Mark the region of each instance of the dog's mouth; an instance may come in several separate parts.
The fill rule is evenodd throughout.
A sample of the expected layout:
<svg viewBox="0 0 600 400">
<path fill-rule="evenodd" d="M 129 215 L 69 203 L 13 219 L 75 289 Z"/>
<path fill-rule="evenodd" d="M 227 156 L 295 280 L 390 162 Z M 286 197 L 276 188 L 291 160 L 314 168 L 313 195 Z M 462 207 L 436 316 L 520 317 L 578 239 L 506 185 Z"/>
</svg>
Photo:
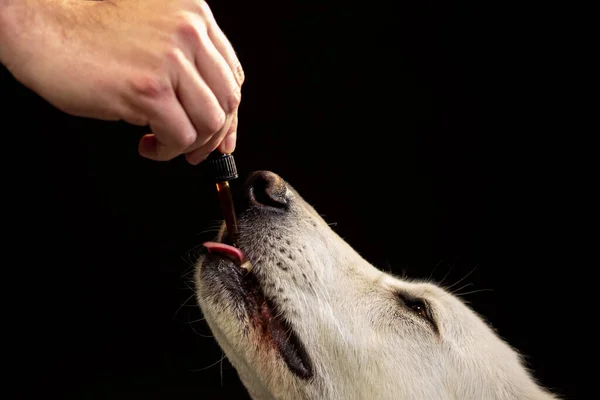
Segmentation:
<svg viewBox="0 0 600 400">
<path fill-rule="evenodd" d="M 233 300 L 242 302 L 248 313 L 250 323 L 260 338 L 266 346 L 271 346 L 276 349 L 292 373 L 302 379 L 310 379 L 313 375 L 312 365 L 305 348 L 292 327 L 278 309 L 274 301 L 266 297 L 263 292 L 259 281 L 255 273 L 241 266 L 247 261 L 245 253 L 241 249 L 234 247 L 225 233 L 220 242 L 207 242 L 203 244 L 210 254 L 218 257 L 222 260 L 227 260 L 234 270 L 232 279 L 224 286 L 225 290 L 237 291 L 236 296 L 232 296 Z"/>
</svg>

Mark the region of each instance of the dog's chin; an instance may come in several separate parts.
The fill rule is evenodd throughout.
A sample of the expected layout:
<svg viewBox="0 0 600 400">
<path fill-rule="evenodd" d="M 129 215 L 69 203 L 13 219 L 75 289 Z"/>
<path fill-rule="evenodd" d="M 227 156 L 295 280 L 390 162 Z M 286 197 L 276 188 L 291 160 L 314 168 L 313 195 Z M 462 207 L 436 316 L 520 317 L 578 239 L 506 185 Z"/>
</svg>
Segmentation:
<svg viewBox="0 0 600 400">
<path fill-rule="evenodd" d="M 258 338 L 257 346 L 269 346 L 273 348 L 294 375 L 303 380 L 307 380 L 313 377 L 313 370 L 311 361 L 302 342 L 291 325 L 277 307 L 277 298 L 269 298 L 264 294 L 259 277 L 253 272 L 242 268 L 226 256 L 219 254 L 207 254 L 200 269 L 201 278 L 205 287 L 211 292 L 210 298 L 219 303 L 228 302 L 227 306 L 236 311 L 230 318 L 238 319 L 232 323 L 239 325 L 242 332 L 248 329 L 253 331 L 253 335 L 243 335 L 245 339 Z M 219 240 L 223 243 L 230 244 L 230 240 L 226 236 Z M 258 369 L 262 366 L 252 366 Z"/>
</svg>

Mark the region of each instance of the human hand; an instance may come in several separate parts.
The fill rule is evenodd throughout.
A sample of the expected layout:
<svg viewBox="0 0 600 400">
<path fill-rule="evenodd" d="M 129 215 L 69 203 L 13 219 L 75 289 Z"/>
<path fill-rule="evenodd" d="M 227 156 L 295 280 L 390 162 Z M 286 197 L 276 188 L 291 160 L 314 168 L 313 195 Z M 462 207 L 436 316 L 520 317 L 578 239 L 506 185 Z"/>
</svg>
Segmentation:
<svg viewBox="0 0 600 400">
<path fill-rule="evenodd" d="M 237 118 L 244 75 L 241 65 L 231 45 L 217 24 L 207 3 L 200 0 L 107 0 L 103 1 L 59 0 L 21 0 L 2 5 L 0 59 L 17 79 L 58 108 L 72 115 L 109 120 L 123 120 L 136 125 L 149 125 L 153 133 L 144 136 L 139 143 L 139 154 L 154 160 L 169 160 L 183 153 L 191 164 L 198 164 L 217 148 L 224 153 L 233 152 L 236 142 Z"/>
</svg>

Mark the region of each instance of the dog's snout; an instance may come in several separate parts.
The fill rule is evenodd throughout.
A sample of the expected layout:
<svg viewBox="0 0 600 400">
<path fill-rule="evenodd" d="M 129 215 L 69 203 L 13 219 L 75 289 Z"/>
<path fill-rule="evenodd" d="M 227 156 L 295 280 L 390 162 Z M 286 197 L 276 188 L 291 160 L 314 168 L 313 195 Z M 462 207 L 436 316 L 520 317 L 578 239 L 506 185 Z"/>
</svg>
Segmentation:
<svg viewBox="0 0 600 400">
<path fill-rule="evenodd" d="M 287 187 L 285 181 L 280 177 L 274 173 L 266 171 L 257 171 L 250 175 L 247 184 L 247 191 L 250 203 L 255 206 L 259 207 L 281 209 L 287 209 L 289 202 Z"/>
</svg>

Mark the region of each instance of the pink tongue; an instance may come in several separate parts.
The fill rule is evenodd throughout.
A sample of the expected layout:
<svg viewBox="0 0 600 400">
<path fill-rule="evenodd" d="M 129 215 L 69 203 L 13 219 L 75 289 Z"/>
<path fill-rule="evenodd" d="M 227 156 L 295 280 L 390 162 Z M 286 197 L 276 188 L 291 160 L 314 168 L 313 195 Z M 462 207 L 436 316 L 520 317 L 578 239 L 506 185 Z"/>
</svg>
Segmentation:
<svg viewBox="0 0 600 400">
<path fill-rule="evenodd" d="M 240 265 L 245 262 L 245 256 L 243 252 L 239 249 L 235 247 L 223 243 L 213 242 L 205 242 L 204 245 L 210 253 L 214 253 L 226 256 L 230 258 L 234 261 Z"/>
</svg>

